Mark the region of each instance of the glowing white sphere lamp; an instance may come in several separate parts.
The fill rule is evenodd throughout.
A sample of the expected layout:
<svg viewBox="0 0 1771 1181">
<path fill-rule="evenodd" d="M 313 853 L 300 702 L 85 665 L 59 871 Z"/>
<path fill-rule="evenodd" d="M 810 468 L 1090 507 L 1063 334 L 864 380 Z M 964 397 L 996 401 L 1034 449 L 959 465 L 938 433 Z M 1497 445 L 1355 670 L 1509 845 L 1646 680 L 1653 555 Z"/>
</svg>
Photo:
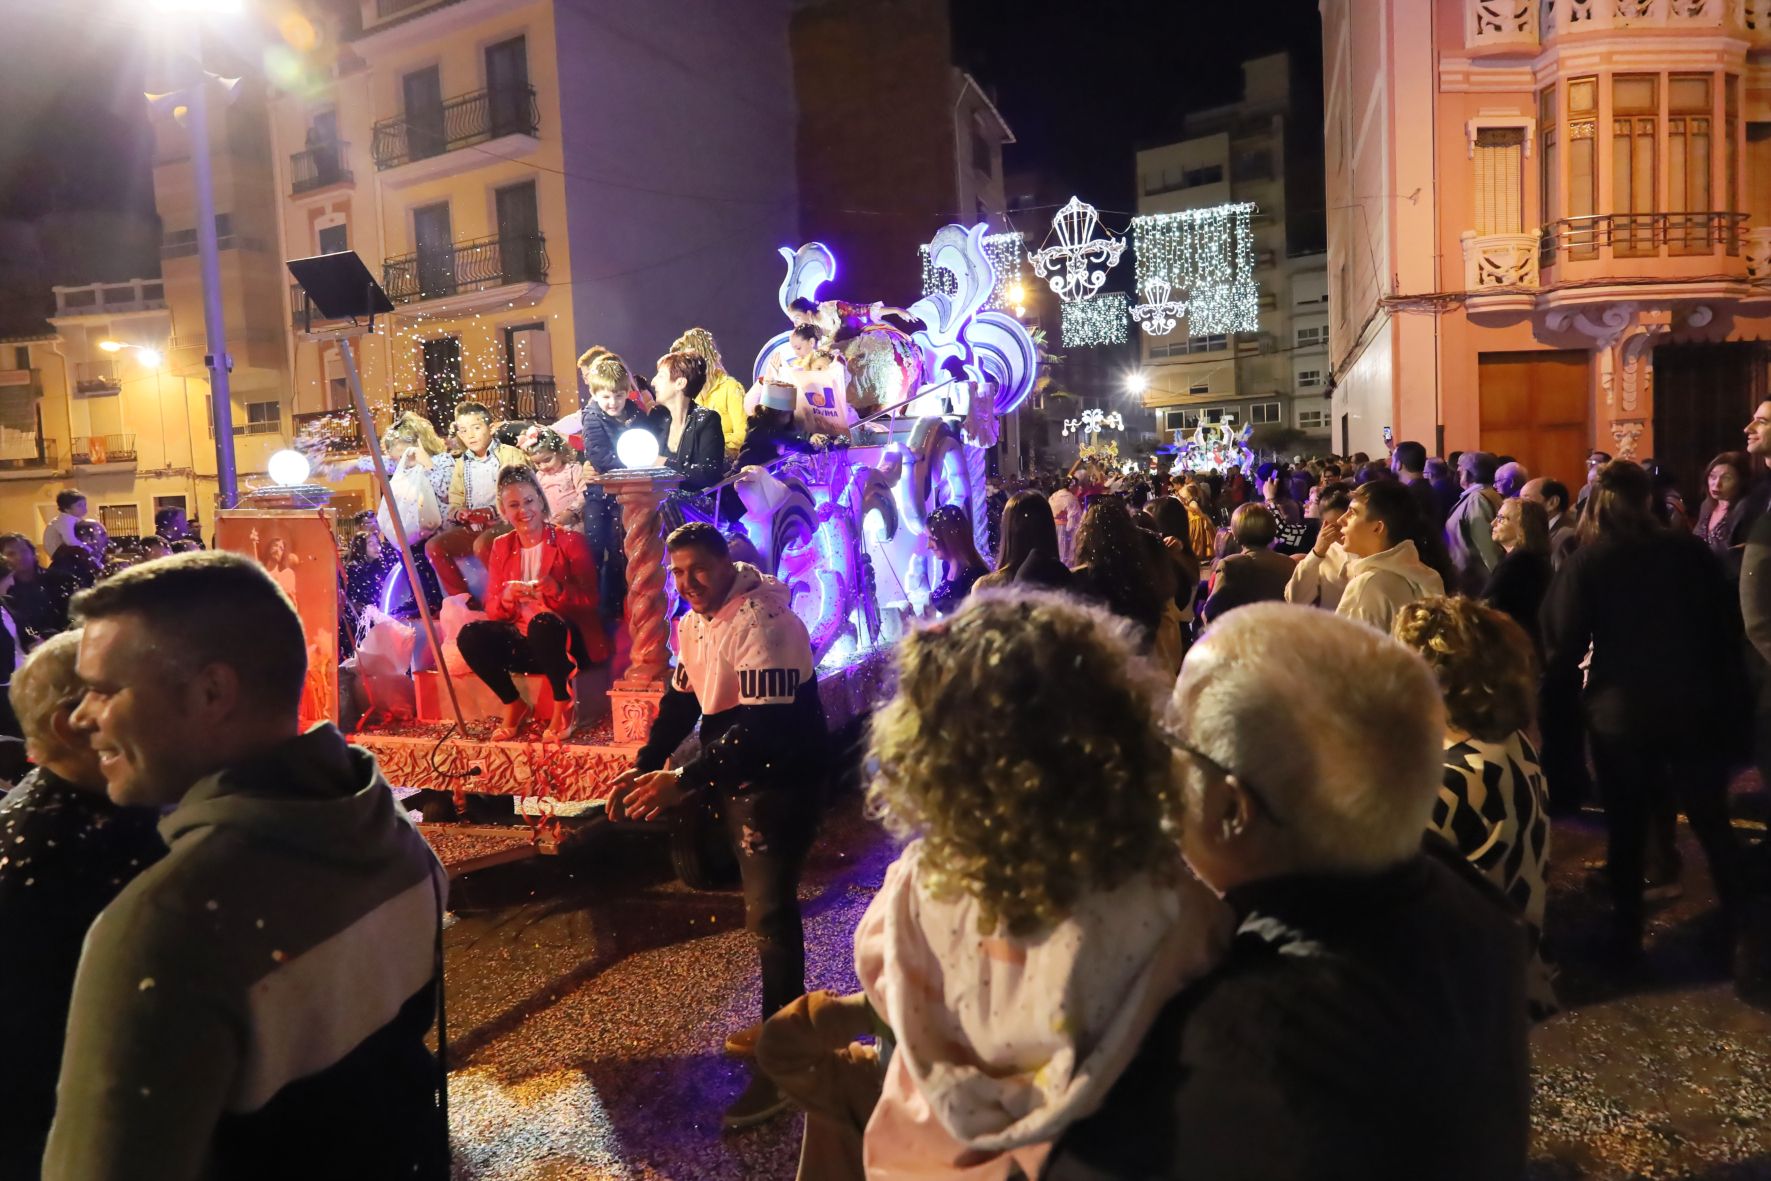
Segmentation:
<svg viewBox="0 0 1771 1181">
<path fill-rule="evenodd" d="M 274 483 L 281 487 L 295 487 L 305 483 L 310 473 L 310 465 L 306 456 L 297 450 L 285 449 L 273 453 L 268 459 L 267 470 Z"/>
<path fill-rule="evenodd" d="M 163 355 L 157 350 L 146 347 L 138 347 L 136 351 L 138 360 L 143 366 L 157 370 L 163 362 Z"/>
<path fill-rule="evenodd" d="M 1149 380 L 1147 376 L 1139 371 L 1127 376 L 1125 383 L 1126 390 L 1130 395 L 1141 396 L 1146 392 L 1149 386 Z"/>
<path fill-rule="evenodd" d="M 657 438 L 649 429 L 635 426 L 625 431 L 618 437 L 616 447 L 618 457 L 623 467 L 629 469 L 645 469 L 657 466 L 660 453 Z"/>
</svg>

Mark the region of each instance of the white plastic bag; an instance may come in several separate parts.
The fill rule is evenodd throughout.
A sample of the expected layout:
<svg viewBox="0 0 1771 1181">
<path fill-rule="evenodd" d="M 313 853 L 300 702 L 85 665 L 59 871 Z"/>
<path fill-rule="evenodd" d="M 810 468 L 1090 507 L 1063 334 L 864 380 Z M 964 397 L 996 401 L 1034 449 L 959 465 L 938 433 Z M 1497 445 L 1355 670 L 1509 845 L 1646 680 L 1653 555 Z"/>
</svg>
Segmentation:
<svg viewBox="0 0 1771 1181">
<path fill-rule="evenodd" d="M 442 512 L 427 472 L 407 456 L 402 456 L 390 480 L 395 505 L 408 539 L 437 528 L 442 524 Z M 384 537 L 392 541 L 396 536 L 385 497 L 378 511 L 378 519 Z"/>
<path fill-rule="evenodd" d="M 467 677 L 473 674 L 459 652 L 457 641 L 461 629 L 469 623 L 489 618 L 484 611 L 473 611 L 467 605 L 469 595 L 457 595 L 446 598 L 439 613 L 438 624 L 443 646 L 443 664 L 453 677 Z"/>
</svg>

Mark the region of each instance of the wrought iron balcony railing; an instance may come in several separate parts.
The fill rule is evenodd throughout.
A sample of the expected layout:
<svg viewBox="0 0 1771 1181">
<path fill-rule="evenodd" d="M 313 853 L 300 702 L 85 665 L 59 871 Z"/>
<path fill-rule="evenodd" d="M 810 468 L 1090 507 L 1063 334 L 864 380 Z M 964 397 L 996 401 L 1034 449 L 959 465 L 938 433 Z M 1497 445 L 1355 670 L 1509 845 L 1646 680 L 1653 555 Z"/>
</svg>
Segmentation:
<svg viewBox="0 0 1771 1181">
<path fill-rule="evenodd" d="M 335 184 L 352 182 L 353 178 L 348 166 L 348 144 L 340 141 L 312 145 L 301 151 L 293 153 L 290 158 L 292 195 L 297 195 Z"/>
<path fill-rule="evenodd" d="M 97 360 L 77 362 L 75 366 L 75 391 L 80 394 L 103 394 L 120 392 L 121 382 L 115 361 L 107 358 Z"/>
<path fill-rule="evenodd" d="M 135 435 L 130 433 L 73 438 L 70 448 L 71 462 L 76 465 L 94 465 L 112 463 L 132 463 L 136 461 Z"/>
<path fill-rule="evenodd" d="M 426 417 L 446 435 L 457 405 L 464 401 L 478 402 L 488 407 L 496 419 L 551 423 L 558 418 L 556 386 L 553 376 L 531 376 L 490 385 L 467 387 L 437 386 L 427 390 L 398 392 L 393 401 L 395 414 L 414 412 Z"/>
<path fill-rule="evenodd" d="M 382 286 L 395 304 L 450 297 L 458 294 L 515 283 L 546 281 L 549 266 L 544 235 L 538 233 L 490 237 L 386 259 Z"/>
<path fill-rule="evenodd" d="M 0 456 L 0 470 L 26 470 L 45 469 L 52 470 L 58 467 L 58 446 L 56 440 L 39 437 L 36 441 L 36 455 L 17 457 Z"/>
<path fill-rule="evenodd" d="M 1704 212 L 1662 212 L 1606 214 L 1563 218 L 1544 227 L 1540 244 L 1540 266 L 1549 267 L 1561 262 L 1713 255 L 1740 256 L 1748 214 L 1708 210 Z"/>
<path fill-rule="evenodd" d="M 359 454 L 367 449 L 355 412 L 347 409 L 292 414 L 292 423 L 298 445 L 315 445 L 327 454 Z"/>
<path fill-rule="evenodd" d="M 378 170 L 385 170 L 509 135 L 535 135 L 539 125 L 539 108 L 533 87 L 504 87 L 494 90 L 483 90 L 448 99 L 437 108 L 404 111 L 399 115 L 376 122 L 371 151 Z"/>
</svg>

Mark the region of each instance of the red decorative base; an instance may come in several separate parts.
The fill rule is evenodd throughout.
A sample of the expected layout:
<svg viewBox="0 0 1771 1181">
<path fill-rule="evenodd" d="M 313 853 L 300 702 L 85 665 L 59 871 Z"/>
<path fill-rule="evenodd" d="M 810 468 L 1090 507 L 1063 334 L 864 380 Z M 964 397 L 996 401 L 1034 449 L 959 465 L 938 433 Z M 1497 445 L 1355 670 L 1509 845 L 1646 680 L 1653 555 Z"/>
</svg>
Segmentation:
<svg viewBox="0 0 1771 1181">
<path fill-rule="evenodd" d="M 559 744 L 530 740 L 494 742 L 471 736 L 450 738 L 438 744 L 444 728 L 438 727 L 428 736 L 416 727 L 398 731 L 364 731 L 352 736 L 351 741 L 373 752 L 387 781 L 394 786 L 452 792 L 461 787 L 472 793 L 551 798 L 561 801 L 585 801 L 605 799 L 612 779 L 630 767 L 638 745 L 618 745 L 608 741 L 607 731 L 594 736 L 604 741 L 576 741 Z"/>
</svg>

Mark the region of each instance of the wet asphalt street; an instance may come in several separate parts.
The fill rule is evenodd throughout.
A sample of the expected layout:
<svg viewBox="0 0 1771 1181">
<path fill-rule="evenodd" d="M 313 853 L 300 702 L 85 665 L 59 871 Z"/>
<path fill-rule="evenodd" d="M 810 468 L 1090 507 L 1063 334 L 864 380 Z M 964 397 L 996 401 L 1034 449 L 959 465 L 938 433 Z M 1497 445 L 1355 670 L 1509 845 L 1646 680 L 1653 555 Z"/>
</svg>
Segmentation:
<svg viewBox="0 0 1771 1181">
<path fill-rule="evenodd" d="M 756 1019 L 756 968 L 736 892 L 698 893 L 674 882 L 662 841 L 637 834 L 601 832 L 567 855 L 483 870 L 454 882 L 452 908 L 459 918 L 446 935 L 457 1177 L 535 1180 L 560 1178 L 782 1179 L 794 1177 L 799 1117 L 733 1135 L 720 1132 L 719 1112 L 744 1086 L 744 1068 L 719 1052 L 724 1035 Z M 1593 966 L 1607 905 L 1581 865 L 1603 853 L 1603 828 L 1585 816 L 1559 825 L 1554 836 L 1555 871 L 1547 934 L 1562 964 L 1563 1012 L 1535 1030 L 1534 1181 L 1612 1178 L 1700 1178 L 1706 1181 L 1771 1180 L 1771 1015 L 1740 1003 L 1706 951 L 1712 898 L 1699 851 L 1681 827 L 1686 897 L 1653 913 L 1650 953 L 1642 970 L 1622 979 Z M 808 937 L 808 988 L 853 989 L 849 936 L 894 854 L 888 838 L 860 816 L 859 801 L 850 795 L 828 817 L 802 887 Z"/>
</svg>

